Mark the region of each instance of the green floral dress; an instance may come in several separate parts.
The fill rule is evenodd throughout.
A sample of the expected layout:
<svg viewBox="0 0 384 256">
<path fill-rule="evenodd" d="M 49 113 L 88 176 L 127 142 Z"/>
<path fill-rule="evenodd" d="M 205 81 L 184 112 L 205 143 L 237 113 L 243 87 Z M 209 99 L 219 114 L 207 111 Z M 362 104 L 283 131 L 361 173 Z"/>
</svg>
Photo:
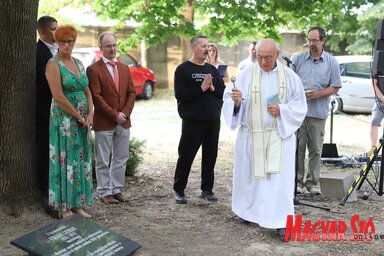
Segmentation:
<svg viewBox="0 0 384 256">
<path fill-rule="evenodd" d="M 58 211 L 65 211 L 74 207 L 81 208 L 84 204 L 92 205 L 94 200 L 93 197 L 92 165 L 91 159 L 92 149 L 88 136 L 88 129 L 81 127 L 76 118 L 68 114 L 58 106 L 55 100 L 52 99 L 50 114 L 50 125 L 49 130 L 50 142 L 49 149 L 50 153 L 49 172 L 49 206 Z M 88 85 L 88 79 L 82 66 L 76 58 L 75 62 L 80 72 L 80 77 L 70 71 L 59 58 L 53 58 L 58 64 L 61 76 L 63 93 L 79 113 L 85 118 L 88 112 L 88 103 L 85 95 L 84 90 Z"/>
</svg>

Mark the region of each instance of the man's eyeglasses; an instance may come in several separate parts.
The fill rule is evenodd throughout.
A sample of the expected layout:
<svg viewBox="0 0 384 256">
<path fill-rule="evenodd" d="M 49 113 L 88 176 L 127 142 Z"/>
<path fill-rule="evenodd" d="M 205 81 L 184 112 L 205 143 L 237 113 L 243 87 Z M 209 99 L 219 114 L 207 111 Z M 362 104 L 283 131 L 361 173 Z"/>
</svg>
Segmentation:
<svg viewBox="0 0 384 256">
<path fill-rule="evenodd" d="M 262 60 L 266 60 L 264 61 L 269 62 L 273 60 L 274 58 L 275 57 L 270 55 L 268 56 L 262 56 L 258 55 L 257 54 L 256 59 L 261 62 Z"/>
<path fill-rule="evenodd" d="M 116 48 L 117 46 L 117 44 L 108 44 L 110 45 L 101 46 L 101 47 L 109 49 Z"/>
<path fill-rule="evenodd" d="M 307 38 L 307 43 L 310 44 L 311 43 L 316 44 L 321 42 L 321 40 L 315 39 L 311 39 Z"/>
<path fill-rule="evenodd" d="M 70 46 L 74 45 L 75 41 L 76 40 L 59 40 L 59 45 L 64 46 L 67 44 Z"/>
</svg>

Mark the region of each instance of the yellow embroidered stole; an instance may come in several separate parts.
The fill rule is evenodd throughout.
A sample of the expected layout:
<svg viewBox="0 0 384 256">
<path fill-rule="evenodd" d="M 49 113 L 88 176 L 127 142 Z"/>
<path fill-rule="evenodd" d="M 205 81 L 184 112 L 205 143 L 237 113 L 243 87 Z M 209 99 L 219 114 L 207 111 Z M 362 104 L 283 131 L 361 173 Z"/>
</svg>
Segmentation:
<svg viewBox="0 0 384 256">
<path fill-rule="evenodd" d="M 267 173 L 279 173 L 281 169 L 282 159 L 283 141 L 278 132 L 276 116 L 274 119 L 271 127 L 267 129 L 264 128 L 264 119 L 262 105 L 261 80 L 261 74 L 259 66 L 257 62 L 254 66 L 251 79 L 249 91 L 250 105 L 250 129 L 252 140 L 252 167 L 254 171 L 254 176 L 257 178 L 265 178 Z M 277 60 L 278 82 L 278 94 L 281 103 L 285 103 L 287 95 L 287 83 L 283 65 Z"/>
</svg>

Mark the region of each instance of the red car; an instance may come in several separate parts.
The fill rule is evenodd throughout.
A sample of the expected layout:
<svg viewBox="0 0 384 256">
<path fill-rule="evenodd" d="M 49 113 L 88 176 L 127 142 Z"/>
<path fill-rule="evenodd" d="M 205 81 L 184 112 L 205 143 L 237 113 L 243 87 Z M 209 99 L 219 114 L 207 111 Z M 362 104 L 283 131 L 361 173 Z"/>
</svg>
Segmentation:
<svg viewBox="0 0 384 256">
<path fill-rule="evenodd" d="M 150 99 L 157 88 L 156 85 L 155 75 L 153 71 L 147 68 L 143 67 L 139 61 L 135 57 L 128 53 L 121 53 L 117 58 L 118 61 L 124 63 L 128 65 L 132 76 L 137 96 L 141 97 L 145 99 Z M 83 64 L 85 68 L 92 64 L 100 59 L 102 55 L 102 51 L 98 48 L 75 48 L 72 52 L 72 56 L 80 60 Z"/>
</svg>

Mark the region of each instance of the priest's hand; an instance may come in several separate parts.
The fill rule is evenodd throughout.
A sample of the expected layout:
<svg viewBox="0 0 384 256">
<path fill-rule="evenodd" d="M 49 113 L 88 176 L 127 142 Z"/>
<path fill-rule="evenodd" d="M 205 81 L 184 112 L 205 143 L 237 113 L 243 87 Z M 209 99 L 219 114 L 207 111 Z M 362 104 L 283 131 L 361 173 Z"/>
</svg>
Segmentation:
<svg viewBox="0 0 384 256">
<path fill-rule="evenodd" d="M 211 74 L 207 74 L 204 79 L 201 85 L 202 90 L 204 91 L 202 92 L 208 91 L 206 90 L 211 89 L 212 92 L 212 89 L 215 90 L 213 89 L 215 88 L 210 88 L 213 87 L 212 81 L 212 77 Z"/>
<path fill-rule="evenodd" d="M 272 116 L 276 117 L 280 116 L 280 112 L 279 105 L 277 104 L 268 104 L 267 106 L 267 110 Z"/>
<path fill-rule="evenodd" d="M 235 102 L 235 106 L 238 107 L 240 106 L 242 99 L 242 93 L 237 87 L 233 87 L 235 88 L 232 88 L 231 97 L 234 102 Z"/>
</svg>

